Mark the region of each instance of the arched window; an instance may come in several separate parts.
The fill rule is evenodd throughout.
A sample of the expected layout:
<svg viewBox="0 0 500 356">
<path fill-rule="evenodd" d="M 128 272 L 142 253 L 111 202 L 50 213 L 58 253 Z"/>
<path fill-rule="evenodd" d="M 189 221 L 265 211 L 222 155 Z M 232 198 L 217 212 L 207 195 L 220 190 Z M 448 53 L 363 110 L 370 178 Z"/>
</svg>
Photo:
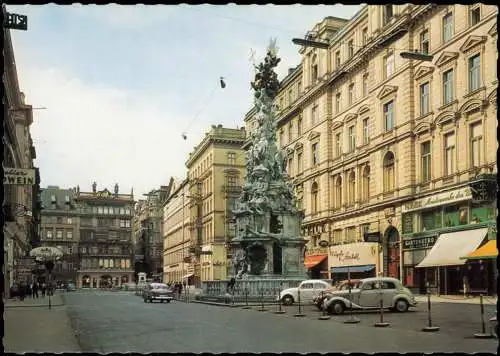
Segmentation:
<svg viewBox="0 0 500 356">
<path fill-rule="evenodd" d="M 340 208 L 342 205 L 342 179 L 339 175 L 335 181 L 335 196 L 334 200 L 335 204 L 335 208 Z"/>
<path fill-rule="evenodd" d="M 355 175 L 354 171 L 351 171 L 348 177 L 348 200 L 349 204 L 354 204 L 356 198 L 355 189 Z"/>
<path fill-rule="evenodd" d="M 364 201 L 368 201 L 370 196 L 370 166 L 366 166 L 363 170 L 362 185 L 362 200 Z"/>
<path fill-rule="evenodd" d="M 312 186 L 311 187 L 311 197 L 312 213 L 315 214 L 318 212 L 318 186 L 317 182 L 313 182 Z"/>
<path fill-rule="evenodd" d="M 395 161 L 394 154 L 390 151 L 386 153 L 386 154 L 383 161 L 383 184 L 384 192 L 388 192 L 394 190 L 395 182 L 395 171 L 394 167 L 395 165 Z"/>
</svg>

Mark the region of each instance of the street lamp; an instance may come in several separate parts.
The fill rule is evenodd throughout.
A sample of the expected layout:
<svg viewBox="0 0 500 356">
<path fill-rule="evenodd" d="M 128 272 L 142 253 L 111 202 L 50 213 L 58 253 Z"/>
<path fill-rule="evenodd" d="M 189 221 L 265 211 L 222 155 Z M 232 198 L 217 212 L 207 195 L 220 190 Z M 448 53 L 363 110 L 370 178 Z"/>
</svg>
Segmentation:
<svg viewBox="0 0 500 356">
<path fill-rule="evenodd" d="M 35 258 L 39 262 L 44 263 L 45 267 L 49 273 L 49 284 L 48 282 L 49 290 L 48 297 L 49 305 L 49 309 L 51 309 L 52 279 L 52 271 L 54 267 L 56 261 L 60 259 L 63 255 L 63 252 L 59 249 L 55 247 L 43 246 L 45 247 L 39 247 L 35 248 L 30 251 L 30 256 Z"/>
<path fill-rule="evenodd" d="M 416 50 L 412 51 L 402 51 L 400 54 L 401 57 L 407 59 L 411 59 L 425 61 L 432 61 L 433 59 L 433 55 L 428 54 L 420 52 Z"/>
</svg>

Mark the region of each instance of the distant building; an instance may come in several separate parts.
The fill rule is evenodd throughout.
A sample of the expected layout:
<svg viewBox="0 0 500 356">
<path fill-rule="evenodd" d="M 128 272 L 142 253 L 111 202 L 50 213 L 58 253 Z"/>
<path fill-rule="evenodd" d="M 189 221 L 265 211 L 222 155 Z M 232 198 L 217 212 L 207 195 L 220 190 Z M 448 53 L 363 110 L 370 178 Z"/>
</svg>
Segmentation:
<svg viewBox="0 0 500 356">
<path fill-rule="evenodd" d="M 204 281 L 226 279 L 231 270 L 229 250 L 227 244 L 234 234 L 234 226 L 231 222 L 231 216 L 230 212 L 236 200 L 239 195 L 245 172 L 245 154 L 242 147 L 245 141 L 245 128 L 233 129 L 212 125 L 211 129 L 200 143 L 189 156 L 186 165 L 188 169 L 190 209 L 190 231 L 191 247 L 190 251 L 194 265 L 194 272 L 195 284 Z"/>
<path fill-rule="evenodd" d="M 77 288 L 103 288 L 116 286 L 133 281 L 134 270 L 132 265 L 133 257 L 132 226 L 132 219 L 134 212 L 134 199 L 133 194 L 120 194 L 118 184 L 115 185 L 113 192 L 106 189 L 98 191 L 95 181 L 91 192 L 80 192 L 78 188 L 74 198 L 79 210 L 79 232 L 80 242 L 79 246 L 80 264 L 77 274 Z"/>
<path fill-rule="evenodd" d="M 76 282 L 79 263 L 78 250 L 79 233 L 78 228 L 78 210 L 74 200 L 75 190 L 71 189 L 62 189 L 57 186 L 48 186 L 47 188 L 43 188 L 41 194 L 42 207 L 41 226 L 41 246 L 47 246 L 58 247 L 64 254 L 62 258 L 55 264 L 52 274 L 52 280 L 57 283 L 62 282 L 66 283 L 70 280 Z M 43 274 L 38 279 L 44 279 Z"/>
</svg>

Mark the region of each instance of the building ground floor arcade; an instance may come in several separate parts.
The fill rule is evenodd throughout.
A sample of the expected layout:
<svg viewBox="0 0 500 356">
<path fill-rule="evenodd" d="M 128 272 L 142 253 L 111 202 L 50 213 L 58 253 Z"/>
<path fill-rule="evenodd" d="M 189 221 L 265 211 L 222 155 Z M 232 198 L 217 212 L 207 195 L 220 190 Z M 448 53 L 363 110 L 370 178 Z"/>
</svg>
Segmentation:
<svg viewBox="0 0 500 356">
<path fill-rule="evenodd" d="M 93 289 L 106 288 L 119 287 L 123 284 L 134 282 L 134 270 L 122 270 L 120 271 L 92 271 L 78 272 L 77 278 L 76 282 L 77 288 L 84 288 Z"/>
</svg>

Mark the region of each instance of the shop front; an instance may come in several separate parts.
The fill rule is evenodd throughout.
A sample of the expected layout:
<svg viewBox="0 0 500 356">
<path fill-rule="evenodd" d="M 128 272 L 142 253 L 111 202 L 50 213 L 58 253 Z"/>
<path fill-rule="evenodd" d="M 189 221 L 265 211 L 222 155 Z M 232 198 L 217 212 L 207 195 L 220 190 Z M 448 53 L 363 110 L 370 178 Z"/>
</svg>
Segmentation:
<svg viewBox="0 0 500 356">
<path fill-rule="evenodd" d="M 319 247 L 306 250 L 304 264 L 308 272 L 309 278 L 314 279 L 329 279 L 328 260 L 328 247 Z"/>
<path fill-rule="evenodd" d="M 330 246 L 329 250 L 328 259 L 329 268 L 331 273 L 331 278 L 334 283 L 341 280 L 347 280 L 348 278 L 355 279 L 374 277 L 381 271 L 379 260 L 379 243 L 361 242 L 334 246 Z"/>
</svg>

